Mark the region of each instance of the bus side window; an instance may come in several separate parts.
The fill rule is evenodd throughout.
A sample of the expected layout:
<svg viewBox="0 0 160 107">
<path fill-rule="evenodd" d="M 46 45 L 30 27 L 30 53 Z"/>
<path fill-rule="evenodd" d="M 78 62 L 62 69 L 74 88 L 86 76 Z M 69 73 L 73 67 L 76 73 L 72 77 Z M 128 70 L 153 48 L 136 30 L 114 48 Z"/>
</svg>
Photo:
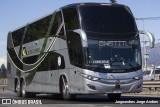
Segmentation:
<svg viewBox="0 0 160 107">
<path fill-rule="evenodd" d="M 57 36 L 58 35 L 64 36 L 64 26 L 63 26 L 60 28 L 61 25 L 62 24 L 62 16 L 60 11 L 56 13 L 55 17 L 54 17 L 54 22 L 53 22 L 52 28 L 50 33 L 51 36 Z M 59 29 L 60 31 L 58 31 Z M 58 34 L 56 35 L 56 34 Z M 53 17 L 52 18 L 53 18 Z M 53 19 L 52 19 L 53 20 Z"/>
<path fill-rule="evenodd" d="M 25 43 L 31 42 L 45 37 L 47 33 L 51 19 L 52 15 L 51 15 L 49 16 L 48 16 L 42 19 L 28 25 L 27 30 L 25 37 L 24 42 Z"/>
<path fill-rule="evenodd" d="M 24 27 L 20 29 L 16 31 L 15 30 L 12 34 L 12 37 L 14 45 L 14 47 L 19 46 L 22 40 L 22 37 L 24 33 L 25 27 Z"/>
<path fill-rule="evenodd" d="M 74 66 L 82 67 L 83 63 L 83 58 L 84 60 L 83 55 L 82 46 L 81 39 L 80 35 L 76 33 L 72 32 L 67 32 L 67 38 L 68 50 L 71 64 L 76 65 Z"/>
<path fill-rule="evenodd" d="M 78 14 L 76 8 L 69 8 L 61 10 L 63 11 L 64 20 L 65 24 L 65 29 L 68 30 L 73 30 L 78 29 L 80 25 L 79 24 Z"/>
</svg>

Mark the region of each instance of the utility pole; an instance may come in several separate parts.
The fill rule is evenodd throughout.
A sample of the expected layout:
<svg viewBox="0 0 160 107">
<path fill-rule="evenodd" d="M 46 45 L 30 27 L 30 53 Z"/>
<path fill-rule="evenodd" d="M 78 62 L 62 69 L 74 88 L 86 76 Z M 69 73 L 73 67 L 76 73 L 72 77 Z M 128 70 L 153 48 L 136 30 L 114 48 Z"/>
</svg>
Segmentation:
<svg viewBox="0 0 160 107">
<path fill-rule="evenodd" d="M 143 44 L 143 56 L 144 62 L 143 66 L 144 70 L 147 70 L 147 60 L 149 57 L 149 55 L 146 48 L 146 44 L 150 41 L 141 41 Z"/>
<path fill-rule="evenodd" d="M 143 63 L 143 67 L 146 71 L 147 69 L 147 59 L 149 58 L 149 54 L 147 52 L 146 45 L 148 41 L 145 41 L 143 36 L 143 42 L 142 40 L 143 46 L 143 50 L 144 48 L 143 53 L 144 51 L 143 55 L 143 59 L 144 59 Z M 160 17 L 146 17 L 144 18 L 135 18 L 135 20 L 141 20 L 143 23 L 143 31 L 144 29 L 144 21 L 146 20 L 150 21 L 148 20 L 160 20 Z M 159 40 L 160 40 L 159 38 L 158 42 L 159 44 Z"/>
<path fill-rule="evenodd" d="M 160 49 L 160 39 L 158 39 L 158 44 Z"/>
</svg>

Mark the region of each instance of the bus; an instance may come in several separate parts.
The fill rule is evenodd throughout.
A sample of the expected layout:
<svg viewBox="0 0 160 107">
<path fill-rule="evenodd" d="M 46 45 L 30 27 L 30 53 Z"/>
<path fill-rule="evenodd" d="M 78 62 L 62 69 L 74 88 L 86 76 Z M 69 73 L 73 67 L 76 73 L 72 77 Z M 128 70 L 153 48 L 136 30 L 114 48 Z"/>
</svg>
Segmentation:
<svg viewBox="0 0 160 107">
<path fill-rule="evenodd" d="M 70 100 L 76 97 L 76 95 L 106 95 L 111 100 L 119 99 L 122 93 L 137 93 L 142 91 L 143 81 L 142 76 L 142 62 L 140 40 L 139 34 L 146 34 L 149 38 L 151 47 L 154 47 L 154 36 L 150 33 L 146 31 L 138 30 L 136 24 L 135 19 L 129 7 L 121 4 L 113 3 L 77 3 L 75 4 L 71 4 L 60 8 L 48 15 L 19 28 L 8 33 L 7 46 L 7 55 L 8 85 L 9 89 L 17 93 L 17 96 L 22 97 L 34 97 L 36 94 L 45 93 L 62 96 L 64 100 Z"/>
</svg>

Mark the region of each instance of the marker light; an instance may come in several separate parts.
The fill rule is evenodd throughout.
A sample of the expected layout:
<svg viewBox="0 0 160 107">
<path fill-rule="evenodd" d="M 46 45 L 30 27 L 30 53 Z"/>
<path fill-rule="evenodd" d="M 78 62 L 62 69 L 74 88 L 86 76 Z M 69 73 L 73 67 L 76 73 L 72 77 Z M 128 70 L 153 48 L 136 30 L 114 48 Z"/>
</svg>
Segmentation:
<svg viewBox="0 0 160 107">
<path fill-rule="evenodd" d="M 142 76 L 137 76 L 133 77 L 133 79 L 138 80 L 142 79 Z"/>
</svg>

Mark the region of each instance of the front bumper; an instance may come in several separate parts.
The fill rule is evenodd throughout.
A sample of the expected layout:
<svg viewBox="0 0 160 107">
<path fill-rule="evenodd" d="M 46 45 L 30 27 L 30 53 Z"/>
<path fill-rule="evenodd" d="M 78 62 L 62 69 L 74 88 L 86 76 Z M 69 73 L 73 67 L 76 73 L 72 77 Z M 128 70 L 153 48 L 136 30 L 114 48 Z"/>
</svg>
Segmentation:
<svg viewBox="0 0 160 107">
<path fill-rule="evenodd" d="M 121 82 L 120 87 L 118 90 L 116 87 L 116 83 L 115 85 L 116 80 L 104 80 L 100 82 L 101 81 L 94 81 L 87 79 L 85 79 L 85 82 L 84 93 L 93 94 L 97 94 L 95 93 L 100 94 L 115 93 L 137 93 L 142 91 L 143 83 L 143 79 L 137 80 L 118 80 Z"/>
</svg>

